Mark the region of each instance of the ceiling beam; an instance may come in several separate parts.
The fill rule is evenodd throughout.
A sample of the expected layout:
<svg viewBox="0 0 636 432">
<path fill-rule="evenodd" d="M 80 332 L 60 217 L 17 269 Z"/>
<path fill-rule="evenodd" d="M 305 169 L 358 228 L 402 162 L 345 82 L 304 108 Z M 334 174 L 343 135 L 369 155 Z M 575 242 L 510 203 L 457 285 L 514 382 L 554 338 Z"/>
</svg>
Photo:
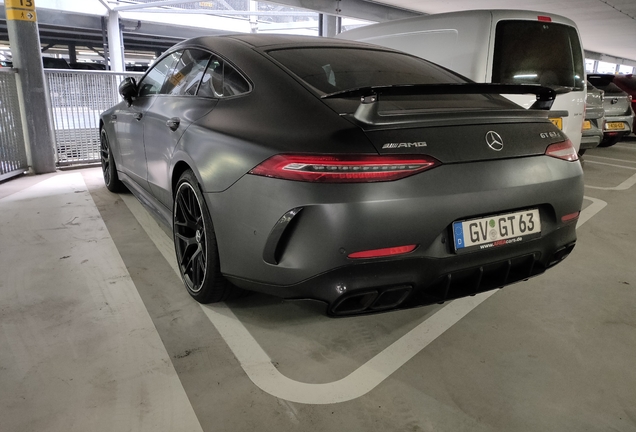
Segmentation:
<svg viewBox="0 0 636 432">
<path fill-rule="evenodd" d="M 241 16 L 294 16 L 309 17 L 316 16 L 319 12 L 311 11 L 241 11 L 233 10 L 191 9 L 176 10 L 174 9 L 149 9 L 141 11 L 144 13 L 157 13 L 186 15 L 187 14 L 210 15 Z"/>
<path fill-rule="evenodd" d="M 106 11 L 110 11 L 112 10 L 112 6 L 106 1 L 108 0 L 99 0 L 102 5 L 108 10 Z"/>
<path fill-rule="evenodd" d="M 348 17 L 380 22 L 423 15 L 423 13 L 363 0 L 268 0 L 268 2 L 299 8 L 313 10 L 324 14 Z"/>
<path fill-rule="evenodd" d="M 132 11 L 145 9 L 164 6 L 170 6 L 182 4 L 193 3 L 198 3 L 198 0 L 161 0 L 147 3 L 137 4 L 122 6 L 117 6 L 112 9 L 115 11 Z"/>
</svg>

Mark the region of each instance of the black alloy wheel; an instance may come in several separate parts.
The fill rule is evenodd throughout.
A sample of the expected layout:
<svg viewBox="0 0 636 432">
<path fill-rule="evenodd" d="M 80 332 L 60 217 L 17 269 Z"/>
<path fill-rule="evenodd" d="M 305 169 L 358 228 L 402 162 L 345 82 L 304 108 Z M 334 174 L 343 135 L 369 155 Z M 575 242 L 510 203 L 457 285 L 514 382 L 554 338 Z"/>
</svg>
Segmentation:
<svg viewBox="0 0 636 432">
<path fill-rule="evenodd" d="M 187 170 L 181 176 L 176 189 L 173 208 L 173 232 L 176 256 L 181 276 L 190 295 L 200 303 L 209 303 L 223 301 L 228 297 L 233 288 L 221 273 L 217 245 L 211 218 L 203 196 L 200 191 L 196 177 L 191 170 Z"/>
<path fill-rule="evenodd" d="M 124 184 L 119 179 L 114 160 L 110 146 L 108 137 L 105 130 L 103 128 L 100 133 L 100 144 L 101 164 L 104 181 L 106 186 L 109 191 L 117 193 L 118 192 L 123 192 L 125 188 Z"/>
</svg>

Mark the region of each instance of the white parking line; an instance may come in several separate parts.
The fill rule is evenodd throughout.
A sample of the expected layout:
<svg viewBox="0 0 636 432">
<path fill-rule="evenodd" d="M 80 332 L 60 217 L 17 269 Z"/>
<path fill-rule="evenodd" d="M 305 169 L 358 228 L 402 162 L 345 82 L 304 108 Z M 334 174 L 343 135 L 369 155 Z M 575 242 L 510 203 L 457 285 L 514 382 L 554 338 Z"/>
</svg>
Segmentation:
<svg viewBox="0 0 636 432">
<path fill-rule="evenodd" d="M 589 157 L 592 157 L 596 159 L 610 160 L 625 163 L 636 164 L 636 160 L 632 161 L 623 159 L 606 157 L 593 155 L 586 155 L 585 158 L 586 161 L 593 162 L 588 160 Z"/>
<path fill-rule="evenodd" d="M 636 184 L 636 173 L 617 186 L 613 187 L 602 187 L 587 185 L 585 187 L 598 190 L 619 191 L 626 190 L 630 188 Z M 636 170 L 636 167 L 630 167 L 626 166 L 588 160 L 587 163 L 589 163 L 620 168 L 625 169 L 632 170 Z"/>
<path fill-rule="evenodd" d="M 633 146 L 623 145 L 615 145 L 612 147 L 616 148 L 628 150 L 636 150 L 636 146 L 632 145 Z"/>
<path fill-rule="evenodd" d="M 201 305 L 203 310 L 229 347 L 252 382 L 262 390 L 278 398 L 293 402 L 308 404 L 330 404 L 343 402 L 358 398 L 372 390 L 480 304 L 499 290 L 492 290 L 475 296 L 454 300 L 365 363 L 349 375 L 337 381 L 321 384 L 310 384 L 293 380 L 281 374 L 272 363 L 271 359 L 227 305 L 223 304 Z M 132 195 L 120 195 L 127 206 L 173 269 L 179 275 L 172 243 L 154 219 Z M 582 211 L 577 226 L 581 226 L 608 204 L 596 198 L 584 197 L 593 203 Z"/>
</svg>

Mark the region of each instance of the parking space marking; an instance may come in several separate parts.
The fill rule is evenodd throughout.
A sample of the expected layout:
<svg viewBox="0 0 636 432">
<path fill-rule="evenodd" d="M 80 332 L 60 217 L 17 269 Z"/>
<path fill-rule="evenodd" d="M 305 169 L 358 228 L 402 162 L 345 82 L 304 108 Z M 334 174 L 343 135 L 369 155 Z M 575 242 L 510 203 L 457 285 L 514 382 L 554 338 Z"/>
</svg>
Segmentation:
<svg viewBox="0 0 636 432">
<path fill-rule="evenodd" d="M 617 186 L 613 187 L 601 187 L 597 186 L 585 185 L 587 188 L 599 190 L 618 191 L 626 190 L 630 188 L 636 184 L 636 174 L 634 174 Z M 620 168 L 631 170 L 636 170 L 636 167 L 633 167 L 620 165 L 588 160 L 587 163 L 589 163 Z"/>
<path fill-rule="evenodd" d="M 262 390 L 278 398 L 293 402 L 307 404 L 330 404 L 344 402 L 361 397 L 376 387 L 480 304 L 499 290 L 493 290 L 476 295 L 452 301 L 344 378 L 330 383 L 313 384 L 296 381 L 285 376 L 276 369 L 268 355 L 227 305 L 223 303 L 212 305 L 201 305 L 203 310 L 229 347 L 252 382 Z M 174 271 L 178 274 L 172 242 L 155 220 L 132 195 L 119 195 Z M 608 203 L 595 198 L 583 197 L 593 202 L 580 213 L 577 229 L 604 208 Z"/>
<path fill-rule="evenodd" d="M 592 202 L 589 206 L 582 210 L 577 223 L 577 230 L 586 222 L 607 206 L 607 202 L 599 199 L 586 196 L 583 198 Z"/>
<path fill-rule="evenodd" d="M 636 160 L 632 161 L 623 159 L 606 157 L 601 156 L 591 155 L 587 156 L 586 154 L 586 162 L 587 161 L 594 163 L 594 161 L 591 161 L 587 160 L 588 157 L 592 157 L 598 159 L 608 160 L 620 162 L 625 163 L 636 164 Z"/>
<path fill-rule="evenodd" d="M 636 150 L 636 146 L 619 145 L 615 145 L 614 148 L 617 148 L 629 150 Z"/>
</svg>

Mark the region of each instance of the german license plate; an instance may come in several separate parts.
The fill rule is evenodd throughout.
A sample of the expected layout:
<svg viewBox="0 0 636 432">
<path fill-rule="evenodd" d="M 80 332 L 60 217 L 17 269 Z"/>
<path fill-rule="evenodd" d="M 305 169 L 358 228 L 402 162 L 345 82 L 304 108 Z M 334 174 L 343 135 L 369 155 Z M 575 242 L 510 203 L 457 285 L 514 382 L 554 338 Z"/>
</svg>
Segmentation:
<svg viewBox="0 0 636 432">
<path fill-rule="evenodd" d="M 624 123 L 622 122 L 609 122 L 607 123 L 606 124 L 606 130 L 623 130 L 624 128 Z"/>
<path fill-rule="evenodd" d="M 462 221 L 457 221 L 452 224 L 454 239 L 454 247 L 456 252 L 460 252 L 476 250 L 486 250 L 492 248 L 526 241 L 541 236 L 541 222 L 538 208 L 517 212 Z"/>
<path fill-rule="evenodd" d="M 561 130 L 562 130 L 562 118 L 550 118 L 549 120 L 556 126 Z"/>
<path fill-rule="evenodd" d="M 591 129 L 591 122 L 589 120 L 585 120 L 583 123 L 582 129 L 584 130 L 588 130 Z"/>
</svg>

